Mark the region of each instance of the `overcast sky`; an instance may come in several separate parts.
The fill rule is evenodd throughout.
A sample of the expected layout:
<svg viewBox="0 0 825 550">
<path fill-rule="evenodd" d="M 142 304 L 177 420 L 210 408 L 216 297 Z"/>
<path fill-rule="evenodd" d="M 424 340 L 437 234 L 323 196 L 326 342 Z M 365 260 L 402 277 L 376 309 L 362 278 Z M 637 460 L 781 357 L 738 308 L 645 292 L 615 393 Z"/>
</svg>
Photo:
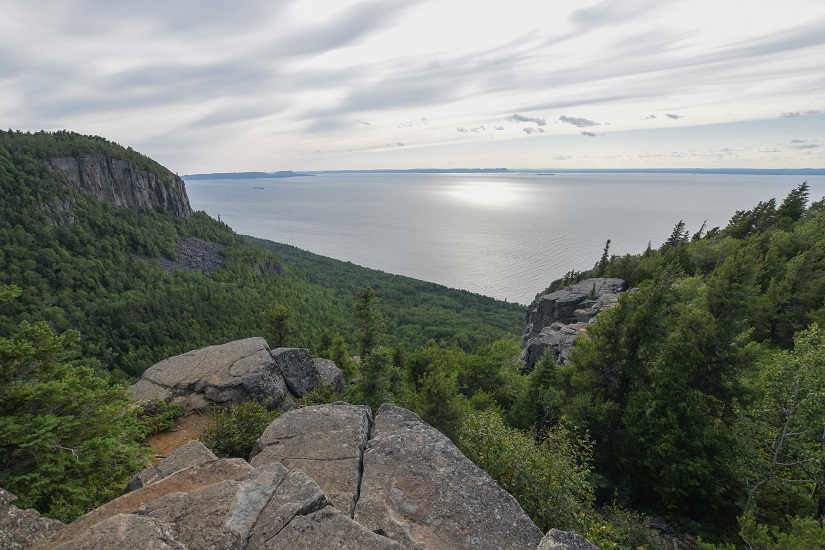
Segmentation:
<svg viewBox="0 0 825 550">
<path fill-rule="evenodd" d="M 770 168 L 825 167 L 825 5 L 822 0 L 616 0 L 594 1 L 508 0 L 161 0 L 0 0 L 0 125 L 25 131 L 66 129 L 103 136 L 143 152 L 180 174 L 200 172 L 445 167 L 573 168 L 732 167 Z"/>
</svg>

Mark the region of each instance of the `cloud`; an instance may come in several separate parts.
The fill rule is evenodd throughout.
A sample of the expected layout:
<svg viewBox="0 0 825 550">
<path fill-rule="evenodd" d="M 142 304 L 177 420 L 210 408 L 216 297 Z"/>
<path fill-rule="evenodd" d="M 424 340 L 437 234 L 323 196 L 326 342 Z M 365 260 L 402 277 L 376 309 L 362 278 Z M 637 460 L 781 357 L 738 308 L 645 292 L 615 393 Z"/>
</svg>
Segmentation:
<svg viewBox="0 0 825 550">
<path fill-rule="evenodd" d="M 644 117 L 643 120 L 655 119 L 659 118 L 654 114 L 650 114 L 650 115 Z"/>
<path fill-rule="evenodd" d="M 781 152 L 781 149 L 779 149 L 775 147 L 761 147 L 763 148 L 758 148 L 758 152 L 767 153 L 776 153 Z"/>
<path fill-rule="evenodd" d="M 397 142 L 396 145 L 400 147 L 404 147 L 405 145 L 405 144 L 401 142 Z"/>
<path fill-rule="evenodd" d="M 530 117 L 518 114 L 514 114 L 506 118 L 508 121 L 517 123 L 522 122 L 527 122 L 534 123 L 538 126 L 546 126 L 546 121 L 544 118 Z"/>
<path fill-rule="evenodd" d="M 496 127 L 495 125 L 495 130 L 504 130 L 504 127 L 499 125 L 497 125 Z"/>
<path fill-rule="evenodd" d="M 788 112 L 784 112 L 779 115 L 780 118 L 796 118 L 804 116 L 809 116 L 819 114 L 821 110 L 807 110 L 802 112 L 798 111 Z"/>
<path fill-rule="evenodd" d="M 791 143 L 806 143 L 806 140 L 794 139 L 789 142 Z"/>
<path fill-rule="evenodd" d="M 362 125 L 369 126 L 371 126 L 371 123 L 367 121 L 360 120 L 356 120 L 356 122 Z"/>
<path fill-rule="evenodd" d="M 581 134 L 585 136 L 592 137 L 597 137 L 597 135 L 595 132 L 589 131 L 582 131 Z"/>
<path fill-rule="evenodd" d="M 588 127 L 601 125 L 601 124 L 592 120 L 580 117 L 570 117 L 565 115 L 561 115 L 558 120 L 562 121 L 561 122 L 573 125 L 577 127 Z"/>
<path fill-rule="evenodd" d="M 553 157 L 555 161 L 556 160 L 560 161 L 569 160 L 573 158 L 572 156 L 562 155 L 556 155 Z"/>
<path fill-rule="evenodd" d="M 684 117 L 684 115 L 680 115 L 672 113 L 667 113 L 665 116 L 670 119 L 675 120 L 677 120 Z"/>
<path fill-rule="evenodd" d="M 528 134 L 532 134 L 537 132 L 537 129 L 536 129 L 532 127 L 527 127 L 522 129 L 524 130 L 523 131 Z"/>
<path fill-rule="evenodd" d="M 810 143 L 806 143 L 804 144 L 796 145 L 792 145 L 791 148 L 797 150 L 812 149 L 822 147 L 818 144 Z"/>
<path fill-rule="evenodd" d="M 456 131 L 458 132 L 465 133 L 471 131 L 464 127 L 456 127 Z"/>
</svg>

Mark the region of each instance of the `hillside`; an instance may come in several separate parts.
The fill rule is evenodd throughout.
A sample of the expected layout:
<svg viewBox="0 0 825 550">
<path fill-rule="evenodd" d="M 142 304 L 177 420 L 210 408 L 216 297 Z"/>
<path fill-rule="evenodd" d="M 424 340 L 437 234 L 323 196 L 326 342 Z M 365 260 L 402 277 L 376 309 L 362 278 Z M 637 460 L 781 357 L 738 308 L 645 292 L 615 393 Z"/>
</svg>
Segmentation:
<svg viewBox="0 0 825 550">
<path fill-rule="evenodd" d="M 156 361 L 209 345 L 263 335 L 272 346 L 303 347 L 338 364 L 348 384 L 341 395 L 329 390 L 306 394 L 299 406 L 342 400 L 379 410 L 383 402 L 405 407 L 446 436 L 515 498 L 536 526 L 577 530 L 603 548 L 692 548 L 698 536 L 723 548 L 811 548 L 825 546 L 825 449 L 822 444 L 825 400 L 825 201 L 811 201 L 807 184 L 733 216 L 726 228 L 688 228 L 680 221 L 662 247 L 623 257 L 605 253 L 592 270 L 570 273 L 539 293 L 526 319 L 523 307 L 322 257 L 284 245 L 241 236 L 202 213 L 188 211 L 176 177 L 147 158 L 104 140 L 65 132 L 29 134 L 1 132 L 0 145 L 0 484 L 51 516 L 70 519 L 118 494 L 146 458 L 139 444 L 148 429 L 114 380 L 133 380 Z M 529 363 L 520 362 L 518 339 L 526 320 L 532 324 L 524 336 L 537 336 L 561 318 L 569 332 L 564 353 L 527 353 Z M 105 174 L 114 182 L 111 193 L 98 190 Z"/>
<path fill-rule="evenodd" d="M 382 312 L 387 319 L 386 344 L 413 348 L 433 339 L 442 345 L 457 345 L 469 352 L 485 342 L 520 333 L 523 307 L 322 258 L 280 245 L 240 238 L 228 227 L 201 213 L 191 213 L 182 180 L 147 157 L 98 137 L 88 137 L 66 132 L 27 134 L 3 131 L 0 135 L 0 250 L 2 261 L 0 283 L 17 285 L 24 296 L 0 310 L 0 329 L 6 334 L 23 319 L 45 319 L 59 333 L 71 327 L 81 332 L 80 354 L 99 371 L 133 378 L 159 359 L 201 346 L 267 333 L 265 312 L 281 305 L 287 310 L 294 337 L 289 344 L 321 351 L 337 332 L 354 345 L 352 310 L 355 290 L 371 285 L 379 290 Z M 211 248 L 209 266 L 201 266 L 203 245 Z M 312 275 L 319 262 L 329 275 Z"/>
</svg>

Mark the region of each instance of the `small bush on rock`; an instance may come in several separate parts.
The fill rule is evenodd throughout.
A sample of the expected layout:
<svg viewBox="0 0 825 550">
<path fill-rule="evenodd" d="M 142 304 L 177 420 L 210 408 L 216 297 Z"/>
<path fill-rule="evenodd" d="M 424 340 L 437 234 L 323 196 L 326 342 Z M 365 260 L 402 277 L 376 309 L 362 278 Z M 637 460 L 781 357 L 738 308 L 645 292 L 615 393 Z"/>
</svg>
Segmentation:
<svg viewBox="0 0 825 550">
<path fill-rule="evenodd" d="M 234 457 L 248 459 L 255 442 L 269 424 L 281 414 L 280 410 L 268 410 L 266 406 L 256 401 L 250 401 L 235 405 L 230 405 L 214 412 L 206 429 L 201 436 L 200 441 L 220 457 Z"/>
</svg>

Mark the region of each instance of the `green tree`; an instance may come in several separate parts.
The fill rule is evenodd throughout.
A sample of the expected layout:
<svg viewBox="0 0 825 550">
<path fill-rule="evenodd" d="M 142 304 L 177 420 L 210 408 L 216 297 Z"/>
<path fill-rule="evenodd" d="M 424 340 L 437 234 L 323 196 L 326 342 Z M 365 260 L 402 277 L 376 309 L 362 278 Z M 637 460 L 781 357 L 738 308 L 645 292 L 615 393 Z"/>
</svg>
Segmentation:
<svg viewBox="0 0 825 550">
<path fill-rule="evenodd" d="M 57 336 L 43 321 L 33 324 L 24 321 L 11 337 L 0 337 L 0 485 L 16 494 L 22 507 L 33 507 L 52 517 L 69 521 L 120 494 L 133 474 L 147 465 L 151 450 L 140 445 L 149 428 L 137 419 L 138 410 L 132 408 L 124 386 L 111 384 L 95 375 L 91 369 L 66 362 L 65 357 L 79 334 L 71 330 Z M 0 291 L 7 298 L 16 292 L 7 288 Z"/>
<path fill-rule="evenodd" d="M 379 302 L 376 291 L 366 286 L 357 292 L 354 307 L 354 315 L 356 323 L 356 331 L 358 342 L 358 350 L 362 359 L 368 355 L 379 341 L 379 337 L 384 330 L 382 317 L 377 307 Z"/>
<path fill-rule="evenodd" d="M 271 348 L 287 347 L 295 334 L 289 310 L 284 305 L 278 305 L 273 308 L 266 309 L 263 314 L 266 334 L 266 340 Z"/>
<path fill-rule="evenodd" d="M 362 375 L 357 385 L 356 394 L 360 402 L 370 406 L 375 412 L 384 402 L 392 402 L 390 372 L 392 362 L 390 350 L 380 346 L 373 349 L 372 353 L 362 358 Z"/>
</svg>

